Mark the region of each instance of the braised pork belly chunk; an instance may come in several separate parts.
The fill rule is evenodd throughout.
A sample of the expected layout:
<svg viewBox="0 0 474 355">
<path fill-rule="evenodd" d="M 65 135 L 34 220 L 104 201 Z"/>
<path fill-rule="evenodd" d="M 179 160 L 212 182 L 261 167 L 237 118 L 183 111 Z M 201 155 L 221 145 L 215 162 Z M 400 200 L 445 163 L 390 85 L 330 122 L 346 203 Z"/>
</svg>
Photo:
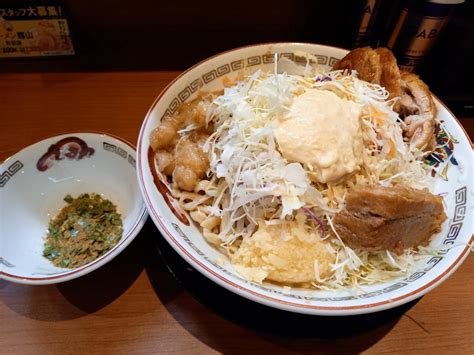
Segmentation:
<svg viewBox="0 0 474 355">
<path fill-rule="evenodd" d="M 353 247 L 369 251 L 377 251 L 388 250 L 400 255 L 406 249 L 428 244 L 431 236 L 440 231 L 441 225 L 446 218 L 441 197 L 430 193 L 427 189 L 419 190 L 402 186 L 386 187 L 375 185 L 368 186 L 358 186 L 349 191 L 346 202 L 346 209 L 336 214 L 334 220 L 336 230 L 344 242 Z"/>
</svg>

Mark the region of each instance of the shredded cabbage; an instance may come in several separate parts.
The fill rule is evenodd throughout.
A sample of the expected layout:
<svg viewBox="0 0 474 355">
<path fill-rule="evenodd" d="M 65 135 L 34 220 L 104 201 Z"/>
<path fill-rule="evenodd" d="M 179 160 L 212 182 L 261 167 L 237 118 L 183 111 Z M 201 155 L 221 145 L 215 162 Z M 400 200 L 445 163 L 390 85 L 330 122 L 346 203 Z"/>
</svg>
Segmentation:
<svg viewBox="0 0 474 355">
<path fill-rule="evenodd" d="M 268 73 L 258 70 L 233 86 L 225 88 L 223 94 L 217 97 L 207 109 L 206 122 L 214 124 L 215 130 L 204 146 L 210 161 L 208 177 L 213 187 L 212 201 L 207 210 L 210 215 L 221 218 L 218 236 L 222 246 L 231 252 L 231 246 L 240 240 L 251 237 L 258 225 L 258 221 L 263 219 L 269 224 L 278 224 L 294 218 L 297 211 L 303 208 L 310 216 L 306 222 L 317 230 L 325 230 L 316 221 L 323 221 L 329 227 L 326 232 L 327 248 L 335 257 L 331 276 L 325 279 L 320 277 L 318 260 L 314 264 L 316 278 L 313 286 L 322 289 L 337 289 L 375 283 L 403 275 L 414 267 L 420 258 L 426 257 L 431 251 L 425 248 L 422 252 L 407 251 L 399 256 L 386 252 L 369 252 L 353 249 L 345 245 L 337 234 L 332 223 L 332 216 L 344 207 L 347 190 L 357 184 L 381 184 L 385 186 L 400 184 L 416 188 L 429 187 L 432 181 L 420 150 L 404 142 L 398 114 L 393 111 L 394 100 L 388 100 L 388 92 L 382 87 L 358 79 L 356 72 L 348 73 L 340 71 L 321 73 L 308 65 L 296 74 L 278 73 L 276 64 L 274 73 Z M 286 160 L 279 151 L 273 134 L 277 119 L 287 113 L 294 98 L 310 89 L 329 90 L 342 98 L 356 102 L 364 107 L 361 119 L 364 144 L 363 163 L 358 171 L 337 184 L 321 184 L 312 179 L 314 167 Z M 296 69 L 284 61 L 279 63 L 281 67 Z M 191 125 L 179 133 L 185 133 L 195 128 Z"/>
</svg>

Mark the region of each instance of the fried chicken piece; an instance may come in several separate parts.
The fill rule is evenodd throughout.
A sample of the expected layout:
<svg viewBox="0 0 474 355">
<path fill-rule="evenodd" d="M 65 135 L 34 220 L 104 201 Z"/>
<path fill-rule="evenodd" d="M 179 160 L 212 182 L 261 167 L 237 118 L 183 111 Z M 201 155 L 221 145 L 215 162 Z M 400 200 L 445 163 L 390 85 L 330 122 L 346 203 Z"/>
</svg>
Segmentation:
<svg viewBox="0 0 474 355">
<path fill-rule="evenodd" d="M 404 250 L 422 245 L 427 245 L 432 235 L 439 232 L 442 224 L 447 219 L 441 197 L 430 193 L 427 189 L 421 190 L 401 186 L 391 187 L 385 187 L 377 185 L 359 186 L 349 190 L 346 202 L 346 209 L 336 214 L 334 218 L 335 229 L 344 242 L 353 247 L 371 251 L 379 251 L 388 250 L 401 255 Z"/>
<path fill-rule="evenodd" d="M 355 49 L 350 52 L 335 65 L 333 69 L 338 70 L 350 70 L 348 71 L 357 70 L 360 79 L 371 83 L 380 84 L 380 81 L 382 73 L 382 68 L 379 54 L 370 47 L 363 47 Z"/>
</svg>

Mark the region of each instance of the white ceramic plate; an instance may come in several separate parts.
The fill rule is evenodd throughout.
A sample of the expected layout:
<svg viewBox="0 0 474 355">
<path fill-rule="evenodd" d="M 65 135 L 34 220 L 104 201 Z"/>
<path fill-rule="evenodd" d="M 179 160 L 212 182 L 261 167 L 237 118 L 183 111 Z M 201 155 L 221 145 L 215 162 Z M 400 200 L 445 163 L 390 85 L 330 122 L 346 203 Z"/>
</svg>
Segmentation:
<svg viewBox="0 0 474 355">
<path fill-rule="evenodd" d="M 421 296 L 440 284 L 456 270 L 468 254 L 473 228 L 473 155 L 469 139 L 453 115 L 439 100 L 435 98 L 439 113 L 439 118 L 444 121 L 447 129 L 458 142 L 454 146 L 454 157 L 459 165 L 450 164 L 447 174 L 449 181 L 437 180 L 433 193 L 444 193 L 448 218 L 444 225 L 441 233 L 432 239 L 432 245 L 440 248 L 440 255 L 431 257 L 419 265 L 419 271 L 397 280 L 363 288 L 365 292 L 357 294 L 342 291 L 334 292 L 310 290 L 287 289 L 270 284 L 259 284 L 247 281 L 237 274 L 230 263 L 217 263 L 223 256 L 205 241 L 197 227 L 193 225 L 185 214 L 181 214 L 176 203 L 164 187 L 166 183 L 155 181 L 151 172 L 148 154 L 150 133 L 165 115 L 174 113 L 181 103 L 192 100 L 200 89 L 208 91 L 222 88 L 222 77 L 234 78 L 242 67 L 269 70 L 273 69 L 273 52 L 295 60 L 294 51 L 302 51 L 314 55 L 320 64 L 329 68 L 348 52 L 344 49 L 312 44 L 290 43 L 279 43 L 250 46 L 226 52 L 199 63 L 176 78 L 156 99 L 143 122 L 138 143 L 138 176 L 141 189 L 151 217 L 165 238 L 184 259 L 206 276 L 220 285 L 244 297 L 266 305 L 294 312 L 322 315 L 348 315 L 374 312 L 403 304 Z"/>
<path fill-rule="evenodd" d="M 46 139 L 25 148 L 2 163 L 0 170 L 0 278 L 15 282 L 29 284 L 50 284 L 73 279 L 88 273 L 105 264 L 125 249 L 138 233 L 146 220 L 147 214 L 136 179 L 136 164 L 134 147 L 129 143 L 110 135 L 94 133 L 72 133 Z M 69 269 L 55 267 L 51 262 L 42 256 L 49 221 L 66 204 L 63 200 L 67 193 L 74 197 L 87 192 L 95 192 L 112 201 L 122 215 L 124 226 L 124 233 L 119 243 L 101 257 L 81 267 Z"/>
</svg>

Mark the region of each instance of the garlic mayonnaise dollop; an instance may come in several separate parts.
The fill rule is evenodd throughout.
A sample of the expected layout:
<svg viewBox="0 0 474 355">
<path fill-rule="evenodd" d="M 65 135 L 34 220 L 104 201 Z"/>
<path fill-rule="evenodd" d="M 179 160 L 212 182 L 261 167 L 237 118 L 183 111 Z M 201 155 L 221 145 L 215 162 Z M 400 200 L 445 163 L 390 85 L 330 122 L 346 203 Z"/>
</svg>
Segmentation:
<svg viewBox="0 0 474 355">
<path fill-rule="evenodd" d="M 277 142 L 282 155 L 288 160 L 302 163 L 314 170 L 314 179 L 323 183 L 336 182 L 346 175 L 356 171 L 362 162 L 363 142 L 360 121 L 362 106 L 351 101 L 339 98 L 334 92 L 315 89 L 311 89 L 295 98 L 286 116 L 278 120 L 274 133 Z"/>
</svg>

